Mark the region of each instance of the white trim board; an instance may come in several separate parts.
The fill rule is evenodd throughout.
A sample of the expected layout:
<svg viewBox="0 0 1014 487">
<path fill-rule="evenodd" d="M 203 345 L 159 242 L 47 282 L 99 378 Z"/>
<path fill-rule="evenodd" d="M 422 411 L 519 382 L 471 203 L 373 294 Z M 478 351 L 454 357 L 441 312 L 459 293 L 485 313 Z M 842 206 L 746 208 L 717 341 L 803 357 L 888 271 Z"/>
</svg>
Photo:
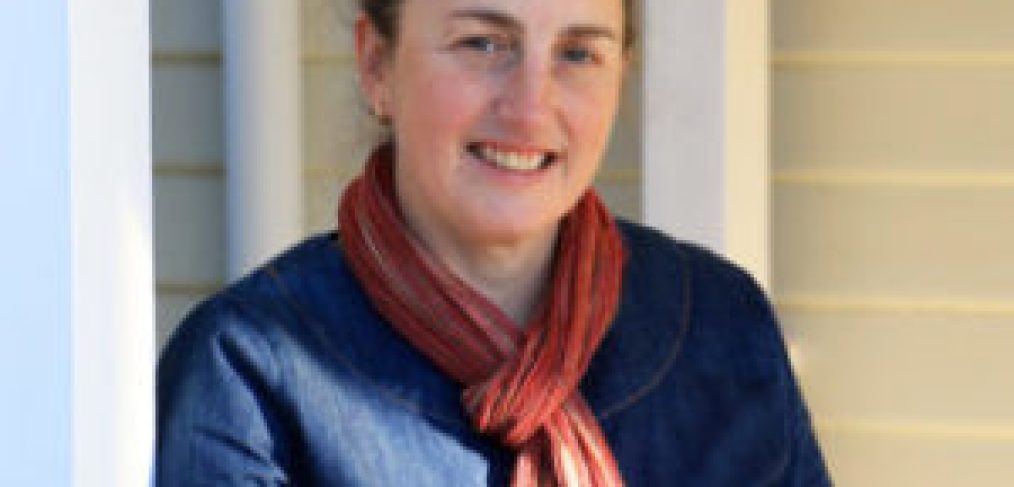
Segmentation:
<svg viewBox="0 0 1014 487">
<path fill-rule="evenodd" d="M 68 23 L 70 35 L 70 164 L 71 170 L 74 412 L 73 447 L 74 484 L 84 486 L 141 486 L 149 481 L 154 431 L 153 373 L 154 369 L 154 315 L 150 82 L 149 6 L 147 1 L 93 0 L 89 2 L 68 2 Z"/>
<path fill-rule="evenodd" d="M 644 2 L 644 121 L 644 212 L 646 222 L 681 239 L 695 241 L 720 252 L 749 269 L 765 287 L 770 281 L 768 114 L 768 0 L 690 0 L 678 2 Z"/>
</svg>

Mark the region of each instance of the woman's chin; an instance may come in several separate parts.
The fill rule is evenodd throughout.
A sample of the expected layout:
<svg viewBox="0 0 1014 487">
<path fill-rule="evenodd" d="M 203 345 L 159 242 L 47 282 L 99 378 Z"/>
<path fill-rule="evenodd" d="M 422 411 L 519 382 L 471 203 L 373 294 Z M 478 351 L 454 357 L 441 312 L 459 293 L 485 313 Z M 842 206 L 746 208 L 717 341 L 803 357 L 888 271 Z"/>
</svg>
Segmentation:
<svg viewBox="0 0 1014 487">
<path fill-rule="evenodd" d="M 491 216 L 476 222 L 467 229 L 473 242 L 478 245 L 489 246 L 522 246 L 554 238 L 559 220 L 543 218 L 513 218 L 495 217 Z"/>
</svg>

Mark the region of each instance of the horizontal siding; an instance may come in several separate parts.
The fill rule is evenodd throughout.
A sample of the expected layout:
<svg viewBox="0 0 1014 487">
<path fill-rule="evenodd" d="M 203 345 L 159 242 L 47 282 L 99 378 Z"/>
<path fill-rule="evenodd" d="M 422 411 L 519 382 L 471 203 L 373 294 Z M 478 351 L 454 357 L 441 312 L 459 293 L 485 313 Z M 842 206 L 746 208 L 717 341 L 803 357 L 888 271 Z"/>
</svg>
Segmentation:
<svg viewBox="0 0 1014 487">
<path fill-rule="evenodd" d="M 985 171 L 895 170 L 884 170 L 871 168 L 843 169 L 803 169 L 777 171 L 773 176 L 772 182 L 779 185 L 842 187 L 882 187 L 935 189 L 1014 189 L 1014 170 Z"/>
<path fill-rule="evenodd" d="M 154 183 L 155 229 L 155 274 L 157 283 L 167 282 L 188 283 L 220 282 L 224 277 L 224 240 L 225 236 L 222 180 L 218 178 L 191 178 L 157 177 Z"/>
<path fill-rule="evenodd" d="M 345 186 L 356 175 L 357 167 L 340 170 L 312 172 L 306 178 L 304 188 L 304 220 L 310 233 L 329 231 L 336 227 L 336 214 L 340 197 Z"/>
<path fill-rule="evenodd" d="M 774 22 L 773 43 L 776 50 L 807 49 L 919 49 L 958 49 L 965 50 L 988 49 L 1014 49 L 1014 29 L 1010 28 L 1014 13 L 1014 2 L 1007 0 L 920 0 L 916 2 L 872 0 L 772 0 L 771 5 Z"/>
<path fill-rule="evenodd" d="M 770 61 L 775 68 L 808 69 L 826 68 L 849 69 L 867 69 L 882 68 L 901 69 L 922 68 L 945 69 L 994 68 L 1008 68 L 1014 66 L 1014 49 L 985 51 L 923 50 L 797 50 L 777 52 L 772 56 Z"/>
<path fill-rule="evenodd" d="M 224 277 L 224 247 L 222 162 L 224 158 L 221 83 L 221 0 L 153 0 L 151 4 L 153 133 L 156 308 L 156 337 L 159 348 L 188 310 L 221 283 Z"/>
<path fill-rule="evenodd" d="M 797 350 L 796 360 L 810 406 L 818 420 L 834 423 L 858 420 L 888 425 L 883 431 L 904 434 L 904 424 L 920 424 L 926 437 L 984 437 L 983 431 L 1014 443 L 1014 373 L 1014 354 L 1009 353 L 1014 340 L 1014 314 L 955 314 L 927 313 L 914 309 L 888 311 L 878 309 L 831 313 L 781 308 L 781 316 Z M 902 425 L 894 430 L 889 429 L 891 424 Z"/>
<path fill-rule="evenodd" d="M 829 458 L 829 465 L 836 484 L 844 487 L 955 486 L 971 486 L 996 487 L 1014 485 L 1014 445 L 1013 441 L 949 438 L 932 438 L 884 433 L 835 429 L 818 431 Z"/>
<path fill-rule="evenodd" d="M 805 169 L 832 169 L 898 171 L 1006 172 L 1014 174 L 1014 66 L 999 68 L 943 69 L 939 68 L 827 69 L 777 69 L 774 74 L 774 102 L 778 112 L 774 118 L 772 146 L 775 171 Z"/>
<path fill-rule="evenodd" d="M 151 0 L 150 5 L 151 31 L 152 48 L 155 52 L 164 51 L 217 51 L 221 45 L 221 0 Z"/>
<path fill-rule="evenodd" d="M 855 296 L 878 296 L 940 300 L 982 299 L 1014 301 L 1014 191 L 1010 188 L 915 188 L 883 186 L 826 186 L 805 185 L 777 185 L 774 193 L 775 233 L 774 258 L 778 265 L 774 277 L 775 288 L 781 296 L 804 294 Z"/>
<path fill-rule="evenodd" d="M 926 0 L 915 3 L 872 0 L 773 0 L 772 119 L 774 291 L 802 381 L 836 484 L 848 486 L 892 486 L 1013 485 L 1014 477 L 1014 360 L 1009 351 L 1014 339 L 1014 92 L 1014 2 L 1003 0 Z"/>
<path fill-rule="evenodd" d="M 190 165 L 221 161 L 224 156 L 222 119 L 221 72 L 220 66 L 197 63 L 156 63 L 153 68 L 152 78 L 153 128 L 153 156 L 156 163 L 178 163 Z"/>
<path fill-rule="evenodd" d="M 361 161 L 380 138 L 381 134 L 370 117 L 357 87 L 355 67 L 351 63 L 328 62 L 303 65 L 303 120 L 304 158 L 312 164 L 326 164 L 352 168 L 361 166 Z"/>
<path fill-rule="evenodd" d="M 358 0 L 300 0 L 300 40 L 303 53 L 327 53 L 341 55 L 350 55 L 353 51 L 353 37 L 351 33 L 357 11 Z"/>
</svg>

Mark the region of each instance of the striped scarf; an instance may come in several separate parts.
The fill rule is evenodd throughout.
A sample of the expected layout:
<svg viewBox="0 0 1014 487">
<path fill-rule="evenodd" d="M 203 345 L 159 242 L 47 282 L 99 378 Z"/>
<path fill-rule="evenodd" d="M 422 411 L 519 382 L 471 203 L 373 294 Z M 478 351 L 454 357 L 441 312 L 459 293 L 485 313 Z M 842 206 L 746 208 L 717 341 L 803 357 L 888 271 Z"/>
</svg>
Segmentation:
<svg viewBox="0 0 1014 487">
<path fill-rule="evenodd" d="M 498 307 L 462 281 L 414 240 L 398 215 L 393 188 L 393 148 L 388 145 L 374 153 L 361 176 L 350 184 L 343 195 L 338 217 L 341 239 L 351 268 L 380 314 L 406 339 L 442 371 L 463 386 L 462 401 L 475 429 L 516 452 L 512 486 L 621 486 L 623 482 L 610 449 L 594 415 L 577 387 L 606 331 L 618 305 L 624 253 L 616 225 L 593 190 L 589 190 L 562 222 L 548 301 L 539 308 L 528 327 L 519 327 Z"/>
</svg>

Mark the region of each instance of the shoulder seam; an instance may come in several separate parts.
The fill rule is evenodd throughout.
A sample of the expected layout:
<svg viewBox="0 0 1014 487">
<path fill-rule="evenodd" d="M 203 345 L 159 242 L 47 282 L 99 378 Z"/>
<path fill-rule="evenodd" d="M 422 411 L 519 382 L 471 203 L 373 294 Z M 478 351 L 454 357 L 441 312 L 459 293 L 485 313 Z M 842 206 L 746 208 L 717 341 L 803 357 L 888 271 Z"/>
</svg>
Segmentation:
<svg viewBox="0 0 1014 487">
<path fill-rule="evenodd" d="M 647 382 L 618 403 L 607 408 L 597 415 L 600 420 L 604 420 L 636 404 L 659 386 L 664 379 L 670 372 L 678 359 L 682 354 L 685 341 L 690 329 L 692 316 L 693 282 L 689 256 L 681 247 L 676 246 L 682 265 L 683 295 L 683 304 L 679 325 L 679 331 L 668 355 L 661 365 Z"/>
</svg>

